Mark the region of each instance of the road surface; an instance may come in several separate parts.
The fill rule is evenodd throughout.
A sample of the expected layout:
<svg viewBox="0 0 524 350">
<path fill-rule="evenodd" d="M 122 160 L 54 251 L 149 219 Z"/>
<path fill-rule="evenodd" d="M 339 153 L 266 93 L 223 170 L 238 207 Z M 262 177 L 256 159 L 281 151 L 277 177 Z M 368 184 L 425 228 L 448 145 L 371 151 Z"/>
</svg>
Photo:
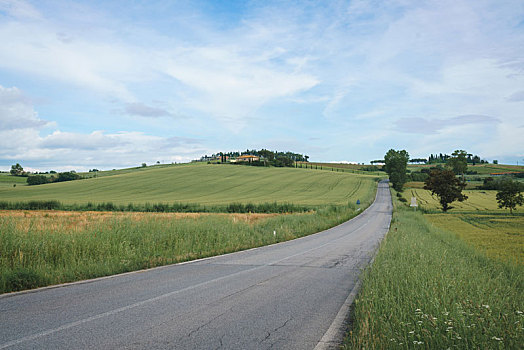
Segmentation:
<svg viewBox="0 0 524 350">
<path fill-rule="evenodd" d="M 0 349 L 271 349 L 313 349 L 317 346 L 333 346 L 339 325 L 333 319 L 347 316 L 341 310 L 355 286 L 361 269 L 368 264 L 389 227 L 392 211 L 390 194 L 387 183 L 380 183 L 374 204 L 357 217 L 341 225 L 314 235 L 274 245 L 197 261 L 29 292 L 0 296 Z"/>
</svg>

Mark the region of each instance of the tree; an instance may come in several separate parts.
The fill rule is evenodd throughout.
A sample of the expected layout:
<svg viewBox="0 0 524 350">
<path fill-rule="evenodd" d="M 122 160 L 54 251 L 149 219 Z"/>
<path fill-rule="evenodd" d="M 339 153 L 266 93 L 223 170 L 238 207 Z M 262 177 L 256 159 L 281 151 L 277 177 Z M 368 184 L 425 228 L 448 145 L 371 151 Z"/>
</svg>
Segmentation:
<svg viewBox="0 0 524 350">
<path fill-rule="evenodd" d="M 33 176 L 29 176 L 27 179 L 27 184 L 30 185 L 35 185 L 46 184 L 48 181 L 47 177 L 43 175 L 37 175 Z"/>
<path fill-rule="evenodd" d="M 58 174 L 58 176 L 55 181 L 58 182 L 71 181 L 75 180 L 80 179 L 80 176 L 74 172 L 72 171 L 68 172 L 63 172 Z"/>
<path fill-rule="evenodd" d="M 15 164 L 17 165 L 12 165 L 10 171 L 11 175 L 18 176 L 22 175 L 24 172 L 24 170 L 22 166 L 18 163 Z"/>
<path fill-rule="evenodd" d="M 522 206 L 524 203 L 524 198 L 521 192 L 521 187 L 518 181 L 514 181 L 509 178 L 502 180 L 501 187 L 496 196 L 499 208 L 505 208 L 510 210 L 510 215 L 515 208 L 518 205 Z"/>
<path fill-rule="evenodd" d="M 425 181 L 424 189 L 430 190 L 432 194 L 437 196 L 444 212 L 452 208 L 449 204 L 456 200 L 461 201 L 461 202 L 469 198 L 461 192 L 465 188 L 466 184 L 458 178 L 452 170 L 448 169 L 432 169 L 428 177 Z"/>
<path fill-rule="evenodd" d="M 404 150 L 398 151 L 391 149 L 386 153 L 384 160 L 385 163 L 384 168 L 389 177 L 394 189 L 398 191 L 402 191 L 403 186 L 405 183 L 407 178 L 406 173 L 407 164 L 409 160 L 409 156 L 408 152 Z"/>
<path fill-rule="evenodd" d="M 462 181 L 464 181 L 464 174 L 466 173 L 467 169 L 467 159 L 468 153 L 464 150 L 456 150 L 452 153 L 452 157 L 448 159 L 447 164 L 452 168 L 454 173 L 457 175 L 462 175 Z"/>
</svg>

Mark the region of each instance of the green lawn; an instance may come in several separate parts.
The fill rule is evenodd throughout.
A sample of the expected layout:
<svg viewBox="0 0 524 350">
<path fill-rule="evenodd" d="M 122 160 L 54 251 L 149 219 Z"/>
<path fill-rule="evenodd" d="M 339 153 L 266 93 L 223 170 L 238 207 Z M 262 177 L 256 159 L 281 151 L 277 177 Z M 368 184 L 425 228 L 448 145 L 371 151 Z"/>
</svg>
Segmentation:
<svg viewBox="0 0 524 350">
<path fill-rule="evenodd" d="M 317 171 L 309 169 L 255 167 L 227 165 L 189 164 L 130 169 L 109 175 L 89 179 L 33 186 L 0 187 L 0 198 L 5 201 L 57 200 L 67 204 L 111 202 L 118 204 L 156 202 L 168 202 L 196 203 L 204 205 L 213 205 L 240 202 L 244 203 L 287 202 L 299 205 L 321 205 L 330 204 L 341 205 L 365 197 L 374 189 L 376 176 L 327 171 Z"/>
</svg>

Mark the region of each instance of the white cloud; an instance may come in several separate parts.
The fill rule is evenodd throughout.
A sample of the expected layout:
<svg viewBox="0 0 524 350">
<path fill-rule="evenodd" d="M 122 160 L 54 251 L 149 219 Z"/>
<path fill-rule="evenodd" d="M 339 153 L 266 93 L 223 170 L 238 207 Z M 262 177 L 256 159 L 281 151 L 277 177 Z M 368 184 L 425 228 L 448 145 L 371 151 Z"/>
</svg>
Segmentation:
<svg viewBox="0 0 524 350">
<path fill-rule="evenodd" d="M 24 96 L 20 90 L 15 87 L 10 88 L 6 88 L 0 85 L 0 131 L 6 130 L 25 129 L 37 129 L 45 126 L 49 124 L 49 122 L 41 119 L 33 108 L 31 101 L 25 96 Z"/>
<path fill-rule="evenodd" d="M 233 48 L 205 47 L 198 47 L 183 50 L 173 54 L 173 59 L 168 63 L 167 71 L 172 77 L 180 81 L 197 92 L 196 97 L 192 102 L 192 107 L 209 113 L 216 117 L 222 118 L 226 117 L 237 123 L 242 119 L 248 116 L 258 108 L 272 99 L 289 96 L 302 91 L 308 90 L 318 84 L 318 80 L 311 75 L 278 70 L 264 62 L 260 62 L 259 52 L 254 55 L 249 55 L 238 52 Z"/>
</svg>

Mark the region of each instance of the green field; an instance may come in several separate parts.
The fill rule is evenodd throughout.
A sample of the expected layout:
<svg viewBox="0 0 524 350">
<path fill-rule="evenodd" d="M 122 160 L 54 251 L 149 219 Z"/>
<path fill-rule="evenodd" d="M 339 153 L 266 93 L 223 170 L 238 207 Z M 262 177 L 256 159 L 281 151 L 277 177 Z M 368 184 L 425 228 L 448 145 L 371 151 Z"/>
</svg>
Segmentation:
<svg viewBox="0 0 524 350">
<path fill-rule="evenodd" d="M 90 179 L 33 186 L 23 186 L 0 188 L 0 199 L 9 201 L 56 200 L 67 203 L 98 202 L 112 202 L 116 204 L 172 202 L 192 203 L 218 206 L 228 203 L 251 203 L 284 202 L 315 208 L 304 213 L 280 214 L 248 214 L 95 212 L 7 210 L 0 212 L 0 293 L 101 276 L 215 255 L 292 239 L 326 229 L 349 219 L 371 204 L 376 192 L 376 177 L 348 173 L 288 168 L 271 168 L 225 165 L 198 164 L 143 168 Z M 359 209 L 356 204 L 358 198 L 361 204 Z"/>
<path fill-rule="evenodd" d="M 12 185 L 21 186 L 25 186 L 27 183 L 27 179 L 26 177 L 22 177 L 12 176 L 8 173 L 0 173 L 0 191 L 11 188 L 14 186 Z"/>
<path fill-rule="evenodd" d="M 428 221 L 437 227 L 447 230 L 454 233 L 460 238 L 488 256 L 488 257 L 516 264 L 524 264 L 524 216 L 511 215 L 501 215 L 485 213 L 479 214 L 473 214 L 464 213 L 460 214 L 429 214 L 425 215 Z"/>
<path fill-rule="evenodd" d="M 167 202 L 196 203 L 204 205 L 212 205 L 236 202 L 246 203 L 285 202 L 301 205 L 324 205 L 328 204 L 343 205 L 366 196 L 374 186 L 376 177 L 369 175 L 357 175 L 349 173 L 288 168 L 272 168 L 226 165 L 189 164 L 158 167 L 139 168 L 132 171 L 82 180 L 33 186 L 0 187 L 0 199 L 6 201 L 53 200 L 58 200 L 64 203 L 111 202 L 115 204 Z"/>
<path fill-rule="evenodd" d="M 467 201 L 460 202 L 456 201 L 451 204 L 452 207 L 451 212 L 464 211 L 472 212 L 483 211 L 496 211 L 504 214 L 504 210 L 498 208 L 498 204 L 496 200 L 496 195 L 497 191 L 493 190 L 466 190 L 462 192 L 468 196 Z M 430 191 L 418 188 L 406 188 L 401 195 L 408 200 L 409 204 L 412 196 L 417 198 L 417 204 L 422 208 L 428 211 L 437 211 L 441 209 L 438 197 L 432 196 Z"/>
</svg>

